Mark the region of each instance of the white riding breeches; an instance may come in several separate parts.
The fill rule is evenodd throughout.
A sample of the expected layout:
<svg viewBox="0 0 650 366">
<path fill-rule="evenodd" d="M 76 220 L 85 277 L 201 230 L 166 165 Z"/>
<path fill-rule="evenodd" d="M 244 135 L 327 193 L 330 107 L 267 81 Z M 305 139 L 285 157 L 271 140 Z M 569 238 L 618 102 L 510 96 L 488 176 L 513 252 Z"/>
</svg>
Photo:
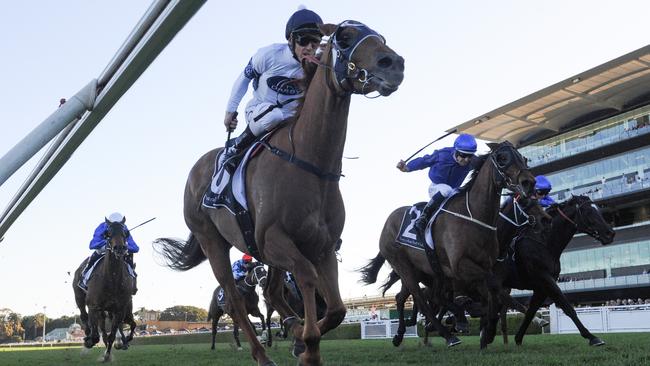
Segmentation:
<svg viewBox="0 0 650 366">
<path fill-rule="evenodd" d="M 443 183 L 441 184 L 434 184 L 432 183 L 429 187 L 428 193 L 430 198 L 434 196 L 437 193 L 441 193 L 442 196 L 447 197 L 453 192 L 453 189 L 448 185 Z"/>
<path fill-rule="evenodd" d="M 251 131 L 257 136 L 259 136 L 269 131 L 284 121 L 292 117 L 295 113 L 294 101 L 285 106 L 274 108 L 259 119 L 258 117 L 275 104 L 267 103 L 262 103 L 252 106 L 248 106 L 245 112 L 245 117 Z"/>
</svg>

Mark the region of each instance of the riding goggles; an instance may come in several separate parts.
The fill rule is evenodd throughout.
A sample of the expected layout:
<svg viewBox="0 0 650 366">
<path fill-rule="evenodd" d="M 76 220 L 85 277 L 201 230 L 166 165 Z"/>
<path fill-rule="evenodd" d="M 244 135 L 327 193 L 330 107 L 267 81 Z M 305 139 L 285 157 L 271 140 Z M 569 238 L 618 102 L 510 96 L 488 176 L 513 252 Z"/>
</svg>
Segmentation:
<svg viewBox="0 0 650 366">
<path fill-rule="evenodd" d="M 460 158 L 465 159 L 471 158 L 474 154 L 468 153 L 464 153 L 456 151 L 456 156 Z"/>
<path fill-rule="evenodd" d="M 314 44 L 320 44 L 321 40 L 321 38 L 313 34 L 295 34 L 295 41 L 299 46 L 304 47 L 311 43 Z"/>
<path fill-rule="evenodd" d="M 551 190 L 549 189 L 539 189 L 535 191 L 538 196 L 545 196 L 549 194 Z"/>
</svg>

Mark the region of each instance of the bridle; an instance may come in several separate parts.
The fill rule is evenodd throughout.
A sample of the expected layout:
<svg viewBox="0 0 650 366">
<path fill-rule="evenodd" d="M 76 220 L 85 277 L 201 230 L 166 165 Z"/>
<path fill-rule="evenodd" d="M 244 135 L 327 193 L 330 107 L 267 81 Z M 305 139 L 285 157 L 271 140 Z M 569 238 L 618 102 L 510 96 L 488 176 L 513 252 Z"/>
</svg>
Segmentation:
<svg viewBox="0 0 650 366">
<path fill-rule="evenodd" d="M 247 278 L 248 280 L 248 276 L 245 277 L 243 282 L 246 286 L 250 287 L 254 287 L 258 284 L 262 284 L 260 283 L 267 278 L 266 270 L 265 272 L 264 270 L 264 266 L 260 264 L 256 266 L 252 269 L 252 273 L 251 277 L 252 277 L 256 280 L 252 283 L 248 283 Z M 258 273 L 259 269 L 260 270 L 264 271 L 262 275 L 258 275 Z"/>
<path fill-rule="evenodd" d="M 518 228 L 526 225 L 535 226 L 535 216 L 529 215 L 526 213 L 519 203 L 517 198 L 513 198 L 513 211 L 514 217 L 512 219 L 500 211 L 499 213 L 500 217 L 504 219 L 505 221 Z M 525 221 L 520 222 L 521 219 L 525 219 Z M 524 218 L 520 218 L 521 215 Z"/>
<path fill-rule="evenodd" d="M 577 203 L 573 204 L 577 217 L 575 221 L 570 218 L 567 214 L 563 212 L 559 204 L 556 208 L 558 212 L 561 216 L 575 227 L 577 231 L 588 235 L 592 237 L 597 240 L 601 240 L 601 234 L 596 230 L 591 228 L 586 222 L 582 209 L 585 205 L 589 205 L 593 207 L 593 203 L 589 201 L 585 201 L 581 203 Z"/>
<path fill-rule="evenodd" d="M 515 163 L 515 160 L 519 160 L 520 165 L 526 166 L 525 162 L 517 152 L 513 146 L 509 144 L 505 144 L 490 153 L 490 160 L 498 173 L 497 180 L 497 186 L 505 188 L 520 194 L 522 197 L 526 197 L 527 195 L 519 184 L 514 183 L 510 177 L 505 174 L 506 170 Z M 495 156 L 497 155 L 499 151 L 505 149 L 510 150 L 510 155 L 506 162 L 502 164 L 498 163 Z M 520 169 L 517 176 L 521 175 L 524 169 Z"/>
<path fill-rule="evenodd" d="M 106 244 L 106 251 L 112 253 L 116 258 L 120 258 L 127 254 L 128 248 L 126 242 L 129 235 L 128 231 L 124 225 L 120 223 L 108 223 L 108 229 L 105 234 Z M 113 234 L 116 230 L 113 225 L 120 225 L 120 227 L 124 242 L 124 245 L 119 247 L 115 248 L 111 240 L 114 236 Z"/>
<path fill-rule="evenodd" d="M 314 57 L 306 57 L 307 60 L 319 66 L 325 67 L 331 71 L 327 76 L 328 81 L 333 78 L 336 90 L 342 90 L 339 96 L 344 97 L 353 94 L 361 94 L 365 96 L 365 89 L 375 77 L 373 73 L 364 68 L 359 67 L 352 60 L 354 53 L 360 44 L 366 40 L 374 37 L 380 39 L 382 44 L 386 44 L 385 38 L 378 33 L 362 23 L 352 20 L 348 20 L 339 23 L 327 42 L 331 55 L 331 65 L 323 63 Z M 354 43 L 347 45 L 343 44 L 338 38 L 342 29 L 352 27 L 358 30 L 358 36 Z M 362 84 L 361 90 L 356 90 L 352 84 L 355 80 Z M 372 97 L 365 97 L 370 98 L 375 98 L 379 96 Z"/>
</svg>

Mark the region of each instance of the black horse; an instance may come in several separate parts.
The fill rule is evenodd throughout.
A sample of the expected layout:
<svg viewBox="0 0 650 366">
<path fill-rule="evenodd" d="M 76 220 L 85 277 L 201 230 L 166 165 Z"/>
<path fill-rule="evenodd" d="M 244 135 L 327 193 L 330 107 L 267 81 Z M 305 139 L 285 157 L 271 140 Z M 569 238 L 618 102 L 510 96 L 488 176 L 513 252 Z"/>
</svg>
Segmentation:
<svg viewBox="0 0 650 366">
<path fill-rule="evenodd" d="M 547 213 L 552 216 L 551 226 L 548 232 L 529 229 L 517 238 L 514 244 L 515 262 L 509 256 L 507 260 L 515 271 L 516 276 L 509 275 L 505 278 L 504 285 L 513 288 L 533 290 L 528 310 L 522 323 L 515 337 L 515 341 L 519 346 L 522 342 L 525 332 L 539 307 L 549 298 L 569 316 L 575 324 L 584 338 L 589 339 L 589 345 L 602 346 L 605 342 L 591 334 L 580 321 L 574 309 L 556 283 L 560 273 L 560 256 L 577 231 L 591 236 L 605 245 L 612 242 L 615 234 L 610 225 L 605 221 L 597 207 L 588 196 L 572 196 L 569 200 L 552 206 L 547 209 Z"/>
<path fill-rule="evenodd" d="M 127 349 L 129 344 L 133 337 L 135 326 L 132 314 L 132 296 L 134 285 L 134 278 L 130 275 L 124 258 L 128 254 L 126 240 L 129 234 L 123 222 L 110 222 L 106 220 L 107 227 L 106 236 L 106 254 L 98 261 L 88 282 L 88 289 L 87 294 L 77 286 L 87 259 L 77 269 L 73 283 L 76 303 L 80 310 L 82 323 L 84 323 L 86 335 L 84 339 L 84 347 L 91 348 L 99 341 L 99 329 L 102 333 L 102 338 L 106 347 L 103 360 L 108 362 L 111 358 L 111 350 L 117 334 L 125 321 L 131 326 L 131 332 L 127 338 L 122 334 L 122 349 Z M 111 328 L 110 333 L 106 333 L 106 318 L 110 321 Z"/>
<path fill-rule="evenodd" d="M 243 281 L 239 281 L 236 287 L 244 300 L 246 313 L 252 315 L 261 319 L 262 331 L 266 330 L 266 324 L 263 316 L 258 306 L 259 301 L 259 297 L 256 290 L 258 283 L 262 288 L 266 285 L 267 273 L 262 263 L 256 262 L 248 272 Z M 214 350 L 215 346 L 218 322 L 224 314 L 233 314 L 232 304 L 228 299 L 227 294 L 223 294 L 221 285 L 214 290 L 208 313 L 208 321 L 212 320 L 212 338 L 211 349 Z M 231 316 L 233 320 L 233 334 L 238 350 L 242 350 L 239 338 L 239 324 L 234 320 L 235 318 Z"/>
</svg>

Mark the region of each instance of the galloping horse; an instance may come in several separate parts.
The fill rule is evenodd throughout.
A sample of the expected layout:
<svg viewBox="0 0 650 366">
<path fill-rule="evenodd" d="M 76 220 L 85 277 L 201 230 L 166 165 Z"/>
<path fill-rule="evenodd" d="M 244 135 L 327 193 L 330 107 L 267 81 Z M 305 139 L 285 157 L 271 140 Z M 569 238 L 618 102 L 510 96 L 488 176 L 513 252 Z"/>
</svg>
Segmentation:
<svg viewBox="0 0 650 366">
<path fill-rule="evenodd" d="M 515 244 L 515 266 L 518 276 L 508 276 L 505 281 L 505 285 L 511 288 L 526 289 L 533 290 L 528 310 L 515 337 L 515 341 L 519 346 L 522 342 L 525 332 L 535 314 L 544 301 L 549 297 L 570 317 L 584 338 L 589 339 L 589 345 L 599 346 L 606 343 L 590 333 L 580 321 L 573 307 L 562 292 L 556 282 L 561 270 L 560 265 L 560 256 L 577 231 L 591 236 L 605 245 L 609 244 L 613 241 L 615 234 L 610 225 L 605 221 L 600 212 L 588 196 L 572 196 L 569 200 L 547 208 L 547 213 L 552 216 L 551 227 L 547 236 L 534 233 L 528 233 L 520 238 Z"/>
<path fill-rule="evenodd" d="M 282 287 L 271 288 L 273 304 L 297 338 L 305 343 L 306 349 L 298 361 L 304 365 L 321 365 L 319 346 L 321 335 L 342 323 L 346 311 L 339 292 L 335 246 L 344 226 L 344 206 L 338 183 L 345 141 L 351 93 L 364 94 L 376 91 L 385 96 L 395 92 L 403 80 L 404 60 L 386 45 L 383 37 L 363 24 L 350 20 L 337 25 L 328 24 L 321 27 L 322 33 L 330 36 L 308 86 L 298 119 L 289 121 L 272 136 L 260 154 L 250 161 L 246 174 L 246 197 L 255 227 L 254 236 L 258 251 L 258 260 L 294 274 L 304 300 L 304 326 L 300 324 L 295 313 L 282 297 Z M 201 205 L 201 198 L 210 185 L 215 159 L 222 149 L 215 149 L 202 156 L 191 170 L 185 189 L 184 216 L 191 233 L 187 241 L 159 240 L 157 246 L 170 259 L 169 267 L 186 271 L 208 258 L 215 276 L 233 303 L 233 316 L 241 325 L 249 340 L 252 356 L 259 365 L 273 365 L 247 321 L 242 297 L 236 290 L 229 263 L 229 250 L 233 245 L 241 251 L 249 252 L 234 216 L 226 210 L 205 209 Z M 327 312 L 324 318 L 317 322 L 315 294 L 316 288 L 327 302 Z"/>
<path fill-rule="evenodd" d="M 485 348 L 494 338 L 498 313 L 497 298 L 499 290 L 491 269 L 496 261 L 498 247 L 495 228 L 498 217 L 500 192 L 505 187 L 527 196 L 533 191 L 535 181 L 523 158 L 508 141 L 497 144 L 488 144 L 492 152 L 476 159 L 474 174 L 458 195 L 451 198 L 430 229 L 435 243 L 435 248 L 444 277 L 451 279 L 455 294 L 479 293 L 483 304 L 488 304 L 486 331 L 481 335 L 481 348 Z M 381 267 L 387 259 L 414 298 L 414 302 L 447 341 L 448 347 L 459 343 L 458 339 L 450 334 L 440 323 L 424 297 L 418 284 L 429 282 L 436 277 L 426 259 L 419 250 L 395 243 L 402 219 L 410 207 L 401 207 L 392 212 L 387 219 L 380 238 L 380 253 L 366 266 L 362 270 L 362 281 L 368 284 L 374 283 Z M 447 281 L 439 278 L 434 285 L 440 291 Z"/>
<path fill-rule="evenodd" d="M 107 225 L 106 240 L 106 254 L 98 261 L 88 282 L 88 290 L 86 294 L 77 286 L 87 259 L 76 269 L 73 285 L 76 302 L 81 314 L 81 319 L 85 326 L 84 348 L 92 348 L 99 340 L 99 328 L 102 332 L 102 338 L 106 347 L 104 361 L 111 360 L 111 350 L 119 327 L 126 321 L 131 325 L 131 332 L 128 338 L 122 337 L 122 349 L 127 349 L 130 341 L 133 337 L 135 326 L 131 312 L 132 308 L 133 279 L 130 275 L 124 258 L 127 253 L 127 247 L 126 240 L 129 234 L 123 223 L 106 221 Z M 111 322 L 111 329 L 108 335 L 106 331 L 105 321 L 107 317 Z"/>
<path fill-rule="evenodd" d="M 246 313 L 261 319 L 263 330 L 266 330 L 265 320 L 258 306 L 259 302 L 259 297 L 256 291 L 258 283 L 262 288 L 266 286 L 267 273 L 262 263 L 257 262 L 253 268 L 249 271 L 244 279 L 237 288 L 244 300 Z M 226 313 L 232 316 L 233 312 L 232 304 L 224 294 L 225 306 L 221 306 L 219 297 L 221 285 L 214 290 L 209 308 L 208 317 L 208 321 L 212 320 L 212 338 L 211 349 L 214 350 L 216 338 L 218 321 Z M 241 344 L 239 338 L 239 325 L 237 321 L 233 322 L 233 334 L 238 350 L 241 350 Z"/>
</svg>

